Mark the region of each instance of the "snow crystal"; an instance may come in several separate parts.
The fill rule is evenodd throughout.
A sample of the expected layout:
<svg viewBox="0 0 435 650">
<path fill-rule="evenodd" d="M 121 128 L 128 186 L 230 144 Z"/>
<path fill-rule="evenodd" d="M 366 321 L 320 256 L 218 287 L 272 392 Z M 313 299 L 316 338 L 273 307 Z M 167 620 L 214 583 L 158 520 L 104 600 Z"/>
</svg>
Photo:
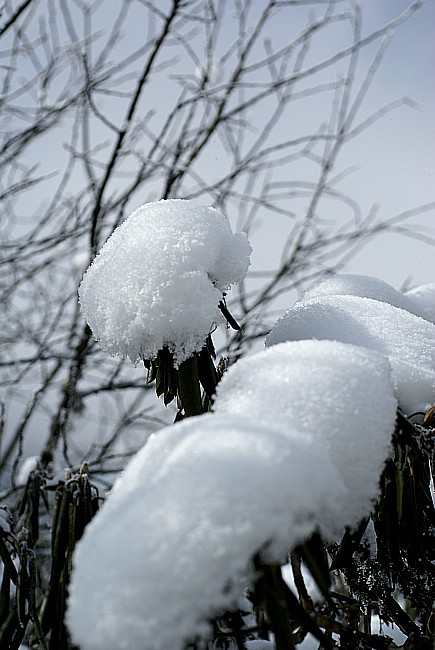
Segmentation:
<svg viewBox="0 0 435 650">
<path fill-rule="evenodd" d="M 354 525 L 369 512 L 373 501 L 378 495 L 378 481 L 389 450 L 394 429 L 397 405 L 391 384 L 389 363 L 384 356 L 361 347 L 330 341 L 296 341 L 281 344 L 240 360 L 227 371 L 218 386 L 214 408 L 217 414 L 228 413 L 249 416 L 257 421 L 281 426 L 292 438 L 314 437 L 310 453 L 317 447 L 325 447 L 324 453 L 334 465 L 346 488 L 343 498 L 335 502 L 332 511 L 324 509 L 317 522 L 326 535 L 335 532 L 345 525 Z M 330 489 L 332 477 L 325 488 Z"/>
<path fill-rule="evenodd" d="M 320 297 L 300 301 L 279 319 L 266 339 L 266 345 L 271 346 L 284 341 L 306 339 L 329 339 L 363 346 L 388 356 L 391 364 L 393 381 L 400 407 L 408 414 L 418 411 L 425 411 L 435 400 L 435 325 L 405 310 L 377 300 L 348 295 L 325 295 Z"/>
<path fill-rule="evenodd" d="M 218 210 L 192 201 L 172 199 L 142 205 L 116 229 L 86 272 L 79 289 L 79 295 L 82 313 L 103 349 L 109 353 L 130 357 L 134 363 L 141 358 L 152 358 L 166 345 L 172 351 L 177 365 L 203 347 L 206 338 L 216 323 L 222 320 L 218 305 L 224 291 L 242 279 L 249 265 L 250 246 L 245 233 L 232 234 L 228 221 Z"/>
<path fill-rule="evenodd" d="M 326 295 L 351 295 L 375 299 L 406 310 L 418 316 L 425 318 L 434 322 L 435 300 L 435 285 L 427 285 L 406 293 L 399 292 L 387 283 L 375 277 L 349 274 L 338 274 L 327 278 L 314 285 L 304 293 L 300 302 Z M 431 286 L 432 296 L 429 292 L 426 299 L 421 297 L 420 291 L 426 292 Z M 431 306 L 432 312 L 428 309 L 428 303 L 432 297 L 432 302 Z M 432 313 L 432 318 L 427 317 Z"/>
<path fill-rule="evenodd" d="M 255 575 L 249 559 L 257 552 L 262 550 L 267 560 L 279 562 L 285 559 L 288 549 L 311 534 L 322 512 L 331 510 L 344 499 L 344 488 L 323 444 L 308 433 L 293 435 L 271 425 L 258 424 L 244 417 L 206 414 L 162 430 L 137 454 L 115 485 L 105 505 L 87 528 L 76 549 L 67 618 L 74 642 L 85 650 L 146 648 L 150 650 L 181 650 L 188 640 L 211 634 L 210 618 L 235 605 L 243 588 Z M 291 432 L 299 428 L 289 423 Z"/>
</svg>

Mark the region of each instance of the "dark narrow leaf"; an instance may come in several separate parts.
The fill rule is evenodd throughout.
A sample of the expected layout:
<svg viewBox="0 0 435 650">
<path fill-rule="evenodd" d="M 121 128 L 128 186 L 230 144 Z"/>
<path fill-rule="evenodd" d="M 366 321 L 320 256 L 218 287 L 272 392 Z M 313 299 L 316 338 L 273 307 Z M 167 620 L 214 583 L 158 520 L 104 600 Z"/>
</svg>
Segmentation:
<svg viewBox="0 0 435 650">
<path fill-rule="evenodd" d="M 76 538 L 76 540 L 80 539 L 86 526 L 91 520 L 93 516 L 92 507 L 92 491 L 88 476 L 86 473 L 82 473 L 79 480 L 80 487 L 81 509 L 83 514 L 82 519 L 83 524 L 82 529 L 80 532 L 80 537 Z"/>
<path fill-rule="evenodd" d="M 355 530 L 347 528 L 342 539 L 337 552 L 331 564 L 330 570 L 342 569 L 349 565 L 350 562 L 354 553 L 357 549 L 360 543 L 369 522 L 369 518 L 365 518 L 360 522 Z"/>
<path fill-rule="evenodd" d="M 157 366 L 155 361 L 153 360 L 148 362 L 144 361 L 144 364 L 147 369 L 147 374 L 146 385 L 150 385 L 156 378 L 157 374 Z"/>
<path fill-rule="evenodd" d="M 164 395 L 164 405 L 166 406 L 172 402 L 175 399 L 176 395 L 174 395 L 171 391 L 167 391 Z"/>
<path fill-rule="evenodd" d="M 179 393 L 179 398 L 182 404 L 186 417 L 202 414 L 202 404 L 200 387 L 198 374 L 197 357 L 195 353 L 193 356 L 181 363 L 178 371 Z"/>
<path fill-rule="evenodd" d="M 218 376 L 210 352 L 205 345 L 197 356 L 198 372 L 199 379 L 204 390 L 208 397 L 212 398 L 215 392 L 218 381 Z"/>
<path fill-rule="evenodd" d="M 44 633 L 47 633 L 52 627 L 56 619 L 56 612 L 55 608 L 60 586 L 61 578 L 65 562 L 65 556 L 68 544 L 69 534 L 69 517 L 70 491 L 67 486 L 63 486 L 60 504 L 58 506 L 59 512 L 56 518 L 56 529 L 54 532 L 54 540 L 52 552 L 52 562 L 49 583 L 43 603 L 40 616 L 41 628 Z"/>
<path fill-rule="evenodd" d="M 4 623 L 8 616 L 10 608 L 10 604 L 11 581 L 9 572 L 7 566 L 3 565 L 2 577 L 0 591 L 0 628 Z"/>
<path fill-rule="evenodd" d="M 35 472 L 31 474 L 31 479 L 29 487 L 29 503 L 30 511 L 28 521 L 29 540 L 31 547 L 34 547 L 39 537 L 39 512 L 41 480 L 39 473 Z"/>
<path fill-rule="evenodd" d="M 311 537 L 298 547 L 298 549 L 302 559 L 309 570 L 321 592 L 326 599 L 329 599 L 329 590 L 331 586 L 331 579 L 329 571 L 329 565 L 327 555 L 323 541 L 319 533 L 315 532 Z"/>
<path fill-rule="evenodd" d="M 279 634 L 283 641 L 281 646 L 283 649 L 293 647 L 294 636 L 290 620 L 304 628 L 316 638 L 323 643 L 324 648 L 330 648 L 331 644 L 324 634 L 305 610 L 282 577 L 281 567 L 277 565 L 258 565 L 257 567 L 261 572 L 261 576 L 256 584 L 255 590 L 260 598 L 264 603 L 264 607 L 271 621 L 272 630 L 275 635 Z"/>
<path fill-rule="evenodd" d="M 29 588 L 28 573 L 28 566 L 27 545 L 26 541 L 21 543 L 20 566 L 18 572 L 18 578 L 16 590 L 16 604 L 18 619 L 21 626 L 26 627 L 28 619 L 27 606 Z"/>
<path fill-rule="evenodd" d="M 6 544 L 1 534 L 0 536 L 0 556 L 6 568 L 13 583 L 16 584 L 17 582 L 17 572 L 16 568 L 9 551 Z"/>
<path fill-rule="evenodd" d="M 25 629 L 19 623 L 16 607 L 10 609 L 9 615 L 0 630 L 0 648 L 7 650 L 18 650 L 25 635 Z"/>
</svg>

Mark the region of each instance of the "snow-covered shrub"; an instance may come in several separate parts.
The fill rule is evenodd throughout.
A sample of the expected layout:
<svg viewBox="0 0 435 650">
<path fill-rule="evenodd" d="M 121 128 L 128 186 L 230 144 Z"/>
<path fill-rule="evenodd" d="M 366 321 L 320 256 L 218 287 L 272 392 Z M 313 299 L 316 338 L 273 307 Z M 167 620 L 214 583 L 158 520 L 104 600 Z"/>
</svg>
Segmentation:
<svg viewBox="0 0 435 650">
<path fill-rule="evenodd" d="M 228 220 L 217 209 L 204 206 L 194 201 L 173 199 L 144 204 L 136 209 L 113 233 L 86 272 L 79 289 L 80 302 L 83 315 L 102 348 L 109 353 L 128 357 L 134 362 L 143 359 L 151 360 L 165 347 L 171 352 L 176 366 L 201 350 L 213 329 L 223 318 L 218 306 L 224 292 L 242 279 L 248 268 L 251 248 L 244 233 L 232 234 Z"/>
<path fill-rule="evenodd" d="M 347 274 L 338 274 L 326 278 L 308 289 L 303 295 L 299 302 L 304 302 L 310 299 L 328 295 L 350 295 L 374 299 L 402 309 L 435 323 L 435 284 L 428 284 L 417 287 L 407 292 L 400 292 L 384 281 L 375 277 Z"/>
<path fill-rule="evenodd" d="M 207 410 L 217 383 L 217 377 L 213 362 L 215 352 L 210 333 L 226 318 L 238 327 L 225 305 L 226 292 L 243 278 L 250 264 L 251 249 L 245 233 L 232 233 L 227 218 L 216 209 L 190 200 L 172 199 L 141 205 L 113 233 L 86 272 L 79 289 L 79 297 L 83 315 L 102 348 L 107 352 L 129 358 L 135 363 L 142 359 L 148 370 L 148 383 L 156 380 L 156 393 L 163 396 L 165 405 L 177 397 L 180 417 L 195 415 Z M 205 389 L 207 400 L 201 401 L 201 386 Z"/>
<path fill-rule="evenodd" d="M 345 488 L 342 498 L 334 501 L 333 511 L 324 511 L 317 517 L 317 525 L 326 534 L 340 531 L 345 525 L 353 526 L 369 513 L 378 492 L 379 477 L 391 448 L 391 440 L 395 424 L 397 403 L 394 397 L 390 379 L 390 366 L 385 356 L 358 346 L 331 341 L 303 340 L 279 344 L 240 361 L 229 368 L 219 385 L 214 408 L 217 413 L 237 414 L 267 424 L 280 422 L 283 428 L 290 436 L 309 437 L 314 448 L 323 448 L 322 457 L 331 461 Z M 326 491 L 335 479 L 331 476 L 325 486 Z M 317 469 L 311 467 L 310 477 Z"/>
<path fill-rule="evenodd" d="M 245 417 L 205 414 L 160 431 L 137 455 L 115 485 L 101 513 L 88 528 L 75 557 L 76 568 L 71 586 L 68 620 L 74 641 L 84 650 L 135 648 L 182 650 L 186 642 L 211 635 L 210 619 L 226 609 L 234 608 L 244 588 L 253 583 L 255 572 L 251 557 L 262 549 L 269 562 L 285 561 L 287 549 L 310 535 L 322 512 L 329 512 L 345 498 L 344 487 L 323 446 L 308 434 L 300 435 L 296 422 L 288 435 L 284 427 L 267 426 Z"/>
<path fill-rule="evenodd" d="M 339 533 L 346 524 L 354 526 L 369 513 L 378 492 L 379 477 L 390 447 L 396 412 L 387 359 L 371 351 L 337 342 L 304 342 L 284 344 L 241 361 L 228 371 L 221 383 L 216 403 L 216 414 L 208 414 L 160 431 L 137 455 L 115 485 L 103 511 L 88 528 L 76 554 L 68 618 L 74 639 L 85 650 L 99 650 L 105 648 L 144 647 L 150 650 L 181 650 L 189 640 L 211 635 L 210 618 L 236 606 L 242 587 L 254 584 L 256 573 L 252 559 L 258 552 L 267 563 L 282 564 L 288 551 L 320 529 L 325 534 Z"/>
<path fill-rule="evenodd" d="M 427 639 L 425 624 L 430 613 L 429 584 L 434 578 L 428 550 L 433 543 L 434 509 L 428 491 L 430 480 L 428 460 L 433 452 L 430 409 L 435 393 L 435 326 L 430 301 L 432 284 L 403 294 L 376 278 L 341 276 L 328 278 L 310 290 L 274 324 L 263 351 L 238 361 L 225 372 L 216 369 L 211 332 L 223 319 L 238 327 L 225 305 L 226 291 L 244 277 L 252 250 L 244 233 L 232 233 L 227 219 L 218 211 L 192 201 L 173 199 L 141 205 L 111 236 L 84 275 L 79 291 L 82 313 L 98 342 L 107 352 L 143 362 L 165 404 L 177 397 L 179 410 L 176 419 L 198 415 L 155 433 L 118 478 L 103 508 L 96 514 L 98 499 L 84 471 L 59 486 L 60 504 L 53 523 L 53 556 L 49 589 L 40 612 L 41 634 L 51 633 L 54 644 L 66 638 L 63 620 L 55 614 L 64 608 L 69 583 L 67 620 L 73 643 L 83 650 L 183 650 L 209 643 L 228 649 L 276 645 L 278 650 L 293 647 L 310 632 L 328 646 L 325 630 L 334 629 L 343 645 L 349 644 L 349 620 L 341 616 L 343 580 L 356 603 L 376 602 L 386 620 L 395 622 L 405 634 Z M 421 627 L 395 606 L 393 587 L 418 604 Z M 40 505 L 30 475 L 24 509 L 34 538 L 39 533 L 32 514 Z M 314 606 L 303 580 L 302 560 L 311 573 L 319 595 Z M 282 569 L 290 557 L 297 599 L 284 579 Z M 33 584 L 26 564 L 29 556 L 23 550 L 21 571 L 27 590 Z M 21 617 L 34 616 L 23 599 L 14 624 L 19 633 Z M 367 632 L 358 632 L 358 643 L 367 645 L 381 642 Z M 13 544 L 0 549 L 11 568 Z M 6 576 L 8 589 L 16 579 L 12 567 Z M 370 519 L 371 544 L 362 537 Z"/>
<path fill-rule="evenodd" d="M 409 415 L 418 411 L 425 411 L 434 402 L 435 388 L 435 325 L 426 319 L 417 316 L 406 309 L 394 306 L 387 301 L 354 295 L 330 294 L 323 290 L 321 285 L 319 295 L 312 291 L 284 314 L 275 324 L 266 340 L 266 346 L 272 346 L 285 341 L 307 339 L 326 339 L 359 345 L 375 350 L 388 357 L 391 365 L 393 382 L 400 407 Z M 367 279 L 355 288 L 362 294 L 367 284 Z"/>
<path fill-rule="evenodd" d="M 344 645 L 355 632 L 340 621 L 334 606 L 342 606 L 340 586 L 345 579 L 353 599 L 377 602 L 387 621 L 392 620 L 407 634 L 426 634 L 400 610 L 385 584 L 398 585 L 411 600 L 419 600 L 419 614 L 426 620 L 430 612 L 428 583 L 414 578 L 423 571 L 434 578 L 423 539 L 432 541 L 433 504 L 426 492 L 429 482 L 427 461 L 430 444 L 424 428 L 408 419 L 412 411 L 425 410 L 433 403 L 435 326 L 428 318 L 427 292 L 404 295 L 375 278 L 340 275 L 313 288 L 275 324 L 266 341 L 266 350 L 231 365 L 217 386 L 212 412 L 164 429 L 150 439 L 118 479 L 101 513 L 89 524 L 75 554 L 67 619 L 73 640 L 83 650 L 117 649 L 185 650 L 214 637 L 219 647 L 256 647 L 272 632 L 278 649 L 292 647 L 310 631 L 327 645 L 322 629 L 335 629 Z M 249 246 L 243 237 L 231 248 L 232 234 L 219 216 L 217 232 L 214 211 L 185 202 L 170 202 L 169 215 L 195 227 L 187 230 L 196 241 L 176 246 L 183 232 L 169 227 L 170 247 L 164 252 L 153 286 L 140 294 L 139 287 L 150 270 L 148 264 L 132 268 L 128 282 L 110 287 L 111 271 L 138 238 L 109 240 L 109 265 L 104 269 L 105 250 L 88 271 L 81 288 L 82 307 L 98 338 L 110 332 L 103 345 L 113 352 L 150 359 L 167 351 L 179 398 L 183 398 L 181 377 L 191 358 L 200 369 L 200 356 L 211 339 L 207 312 L 217 322 L 219 301 L 227 285 L 241 278 L 248 263 Z M 327 624 L 306 593 L 301 568 L 302 559 L 311 572 L 329 616 Z M 141 210 L 151 214 L 151 232 L 159 230 L 157 215 L 168 214 L 166 202 L 140 209 L 131 223 L 142 232 Z M 201 316 L 190 321 L 191 284 L 185 282 L 185 264 L 199 292 L 204 291 Z M 290 553 L 299 603 L 280 572 Z M 234 617 L 244 590 L 253 609 Z M 359 644 L 383 643 L 375 636 L 360 632 Z M 362 537 L 370 519 L 371 542 L 368 546 Z M 428 518 L 419 516 L 420 502 Z M 169 258 L 167 277 L 163 260 Z M 171 278 L 160 287 L 160 277 Z M 190 266 L 199 265 L 199 276 Z"/>
</svg>

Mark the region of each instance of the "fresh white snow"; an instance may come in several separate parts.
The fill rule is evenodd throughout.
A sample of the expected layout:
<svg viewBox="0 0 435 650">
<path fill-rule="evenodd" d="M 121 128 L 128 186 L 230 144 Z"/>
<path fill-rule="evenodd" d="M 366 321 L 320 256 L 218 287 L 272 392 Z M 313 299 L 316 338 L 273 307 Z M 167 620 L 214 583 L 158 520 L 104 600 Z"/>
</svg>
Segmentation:
<svg viewBox="0 0 435 650">
<path fill-rule="evenodd" d="M 280 426 L 290 437 L 311 438 L 313 448 L 325 448 L 323 453 L 334 465 L 346 488 L 343 498 L 333 503 L 333 511 L 323 511 L 317 522 L 326 535 L 335 532 L 345 525 L 353 526 L 370 511 L 371 505 L 378 493 L 378 480 L 390 448 L 395 422 L 397 402 L 394 397 L 390 379 L 390 368 L 387 359 L 379 354 L 361 347 L 330 341 L 295 341 L 281 344 L 240 360 L 227 371 L 218 386 L 214 408 L 217 414 L 228 413 L 254 418 L 258 422 Z M 325 489 L 331 484 L 332 477 Z"/>
<path fill-rule="evenodd" d="M 351 295 L 378 300 L 403 309 L 435 323 L 435 284 L 424 285 L 404 293 L 396 290 L 389 284 L 378 278 L 369 276 L 346 274 L 338 274 L 326 278 L 308 289 L 302 297 L 301 302 L 327 295 Z"/>
<path fill-rule="evenodd" d="M 17 485 L 26 485 L 27 481 L 29 477 L 30 473 L 36 469 L 40 461 L 40 456 L 29 456 L 23 460 L 20 466 L 17 476 L 16 481 Z"/>
<path fill-rule="evenodd" d="M 323 295 L 316 298 L 303 299 L 285 313 L 276 323 L 266 339 L 266 346 L 272 346 L 284 341 L 306 339 L 329 339 L 359 345 L 380 352 L 388 357 L 391 365 L 393 382 L 400 407 L 408 414 L 426 409 L 435 401 L 435 325 L 405 310 L 379 300 L 351 295 Z"/>
<path fill-rule="evenodd" d="M 402 294 L 377 279 L 360 276 L 336 276 L 311 289 L 276 323 L 266 341 L 267 349 L 232 365 L 219 383 L 213 413 L 186 420 L 154 434 L 118 479 L 104 506 L 87 528 L 75 552 L 67 619 L 73 640 L 84 650 L 181 650 L 188 641 L 211 634 L 210 618 L 239 604 L 242 592 L 255 577 L 251 558 L 260 551 L 266 561 L 285 564 L 288 550 L 318 529 L 331 538 L 369 513 L 378 494 L 378 481 L 390 449 L 398 403 L 406 413 L 424 409 L 435 400 L 435 330 L 432 301 L 435 285 L 426 285 Z M 249 266 L 250 246 L 244 234 L 232 235 L 226 218 L 215 210 L 190 201 L 172 200 L 142 206 L 113 234 L 86 273 L 79 291 L 83 313 L 103 349 L 133 359 L 153 357 L 165 344 L 173 351 L 177 364 L 199 349 L 220 315 L 217 306 L 224 290 L 241 279 Z M 249 648 L 274 647 L 268 641 L 249 641 Z"/>
<path fill-rule="evenodd" d="M 343 501 L 346 493 L 340 477 L 323 444 L 307 431 L 301 436 L 298 423 L 288 422 L 289 431 L 235 415 L 208 414 L 187 420 L 158 432 L 135 457 L 115 485 L 105 505 L 88 527 L 75 553 L 67 620 L 74 641 L 84 650 L 156 650 L 179 650 L 187 640 L 210 633 L 209 618 L 234 605 L 254 574 L 250 561 L 254 553 L 263 549 L 265 559 L 284 562 L 288 549 L 311 533 L 322 516 Z"/>
<path fill-rule="evenodd" d="M 435 324 L 435 283 L 429 283 L 424 285 L 418 286 L 406 292 L 404 295 L 412 299 L 419 307 L 419 313 L 421 316 Z"/>
<path fill-rule="evenodd" d="M 218 305 L 224 291 L 242 279 L 248 268 L 251 249 L 245 233 L 232 234 L 228 220 L 216 208 L 206 207 L 194 201 L 171 199 L 143 205 L 133 212 L 113 233 L 86 272 L 79 289 L 79 297 L 83 316 L 103 349 L 110 353 L 129 357 L 134 363 L 143 358 L 152 358 L 166 345 L 172 351 L 177 365 L 203 347 L 206 338 L 216 324 L 222 320 Z"/>
<path fill-rule="evenodd" d="M 286 343 L 238 362 L 223 377 L 216 402 L 216 413 L 196 417 L 160 431 L 139 452 L 116 483 L 104 507 L 87 528 L 75 554 L 67 620 L 75 642 L 85 650 L 120 649 L 179 650 L 187 640 L 210 634 L 209 618 L 237 604 L 240 594 L 255 574 L 249 560 L 260 550 L 267 561 L 285 563 L 287 551 L 319 528 L 328 535 L 338 532 L 345 524 L 352 525 L 368 512 L 378 491 L 378 479 L 389 450 L 395 419 L 396 403 L 390 382 L 390 370 L 387 358 L 363 348 L 326 341 Z"/>
</svg>

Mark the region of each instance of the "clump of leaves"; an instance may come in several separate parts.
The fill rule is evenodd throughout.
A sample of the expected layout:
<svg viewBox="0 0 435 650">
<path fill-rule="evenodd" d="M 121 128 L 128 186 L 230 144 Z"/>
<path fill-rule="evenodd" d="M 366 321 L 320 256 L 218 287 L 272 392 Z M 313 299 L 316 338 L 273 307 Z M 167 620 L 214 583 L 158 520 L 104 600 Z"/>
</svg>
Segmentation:
<svg viewBox="0 0 435 650">
<path fill-rule="evenodd" d="M 222 363 L 215 367 L 216 353 L 211 334 L 209 334 L 202 349 L 184 361 L 176 368 L 173 355 L 167 346 L 162 348 L 154 359 L 144 359 L 143 362 L 147 370 L 147 384 L 155 383 L 157 397 L 163 396 L 165 407 L 177 398 L 178 411 L 176 421 L 184 418 L 201 414 L 210 410 L 218 381 L 221 375 L 220 369 Z M 226 306 L 225 295 L 219 303 L 219 308 L 226 319 L 229 327 L 241 332 L 241 328 Z"/>
<path fill-rule="evenodd" d="M 69 650 L 68 634 L 64 622 L 68 586 L 72 569 L 72 557 L 76 543 L 82 536 L 86 526 L 98 510 L 99 502 L 98 490 L 89 480 L 88 469 L 85 464 L 77 474 L 67 473 L 65 480 L 53 485 L 46 471 L 39 467 L 30 473 L 17 514 L 16 525 L 6 508 L 0 532 L 0 557 L 3 571 L 0 592 L 0 647 L 11 650 L 18 649 L 26 636 L 37 647 L 49 650 Z M 51 545 L 47 550 L 44 537 L 40 538 L 41 521 L 51 526 Z"/>
</svg>

